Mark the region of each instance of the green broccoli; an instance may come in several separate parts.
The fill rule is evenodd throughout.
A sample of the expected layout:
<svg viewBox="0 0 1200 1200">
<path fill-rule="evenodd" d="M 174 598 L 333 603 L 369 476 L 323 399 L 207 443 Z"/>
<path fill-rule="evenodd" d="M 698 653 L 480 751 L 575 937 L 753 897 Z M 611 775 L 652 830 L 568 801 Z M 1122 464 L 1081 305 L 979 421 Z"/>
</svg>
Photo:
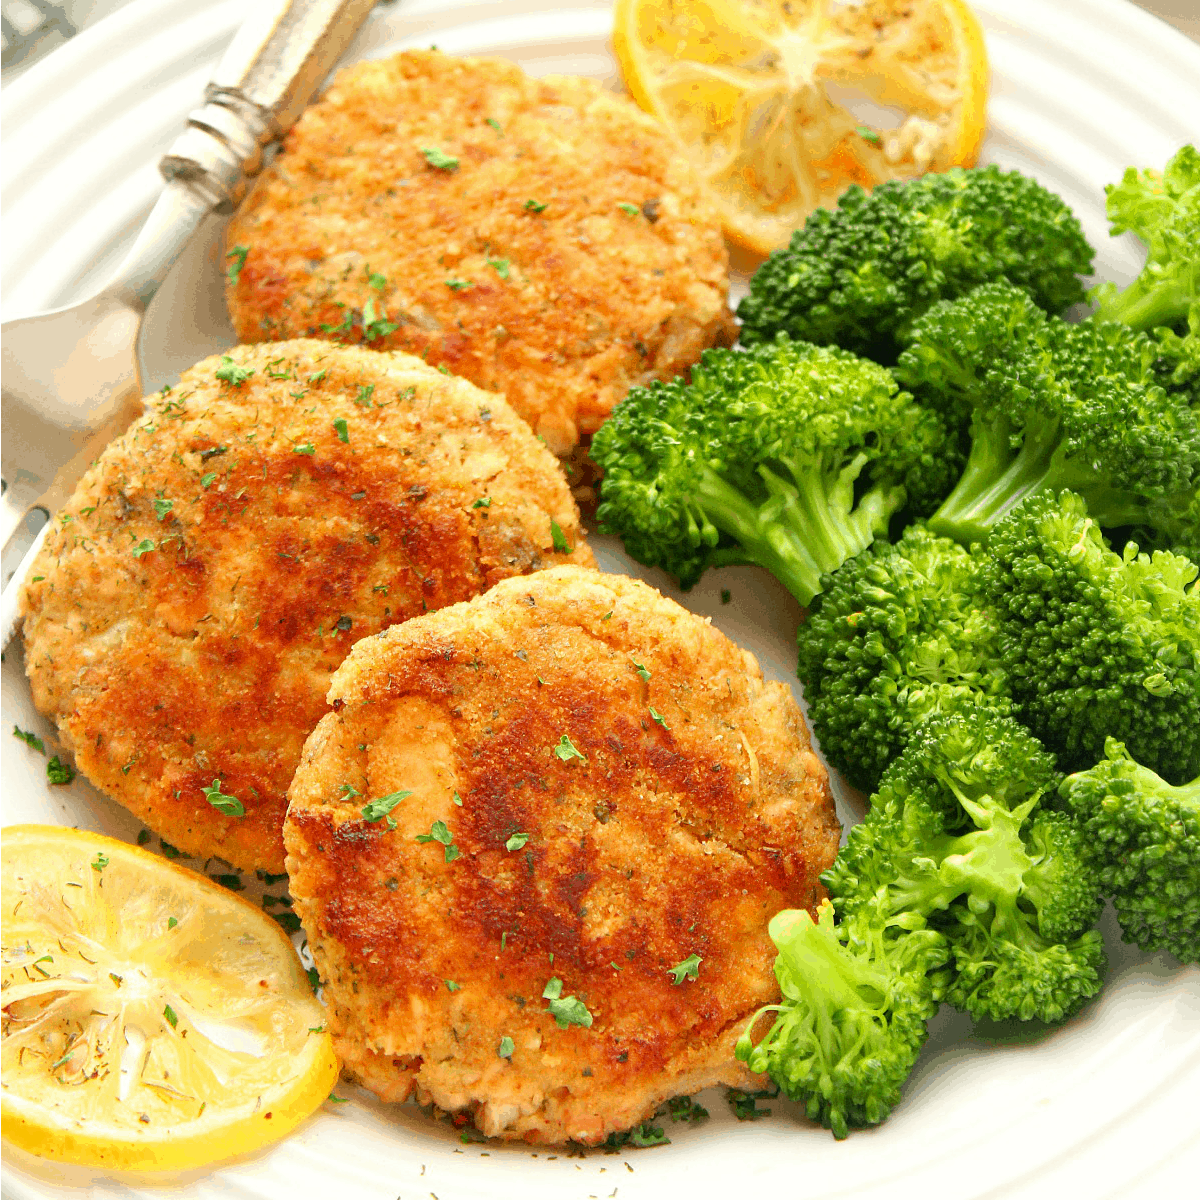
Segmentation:
<svg viewBox="0 0 1200 1200">
<path fill-rule="evenodd" d="M 998 660 L 1021 720 L 1056 754 L 1067 770 L 1097 761 L 1109 735 L 1123 740 L 1137 759 L 1176 784 L 1200 774 L 1200 590 L 1195 583 L 1197 566 L 1184 557 L 1165 552 L 1144 555 L 1130 542 L 1121 555 L 1110 550 L 1080 497 L 1066 491 L 1059 497 L 1046 493 L 1027 501 L 993 529 L 978 574 L 980 592 L 998 624 Z"/>
<path fill-rule="evenodd" d="M 799 669 L 811 722 L 823 754 L 853 785 L 869 792 L 875 789 L 885 768 L 900 753 L 916 725 L 929 714 L 964 705 L 987 704 L 1000 712 L 1009 709 L 1006 677 L 998 667 L 997 627 L 993 615 L 978 595 L 976 559 L 956 543 L 915 524 L 893 545 L 881 542 L 844 564 L 827 582 L 798 631 Z"/>
<path fill-rule="evenodd" d="M 1200 777 L 1180 787 L 1172 787 L 1156 773 L 1132 760 L 1122 743 L 1110 738 L 1105 744 L 1105 758 L 1090 769 L 1067 777 L 1060 788 L 1063 798 L 1084 829 L 1089 854 L 1098 869 L 1103 891 L 1112 897 L 1125 939 L 1148 951 L 1166 950 L 1185 963 L 1200 963 Z"/>
<path fill-rule="evenodd" d="M 865 908 L 835 926 L 832 906 L 824 900 L 815 922 L 806 910 L 785 910 L 774 915 L 767 928 L 779 952 L 775 969 L 784 999 L 757 1012 L 735 1047 L 737 1055 L 754 1072 L 767 1072 L 789 1098 L 805 1105 L 807 1116 L 820 1122 L 842 1140 L 851 1127 L 880 1123 L 900 1100 L 900 1092 L 927 1037 L 927 1022 L 936 1012 L 945 984 L 947 953 L 943 937 L 929 929 L 907 930 L 891 922 L 881 910 Z M 757 1044 L 752 1043 L 752 1028 L 767 1011 L 777 1013 L 773 1026 Z"/>
<path fill-rule="evenodd" d="M 1095 520 L 1107 528 L 1142 524 L 1186 545 L 1200 540 L 1200 528 L 1190 528 L 1187 515 L 1200 492 L 1200 421 L 1185 401 L 1155 383 L 1148 339 L 1119 325 L 1088 322 L 1074 326 L 1042 313 L 1022 290 L 1001 282 L 982 286 L 959 301 L 939 303 L 915 323 L 896 370 L 899 380 L 960 428 L 970 424 L 970 451 L 966 467 L 954 490 L 928 522 L 931 529 L 965 543 L 986 539 L 996 522 L 1032 494 L 1069 488 L 1082 494 Z"/>
<path fill-rule="evenodd" d="M 943 418 L 917 405 L 885 369 L 836 348 L 820 348 L 782 338 L 744 352 L 709 350 L 693 370 L 690 387 L 679 380 L 632 389 L 593 438 L 592 457 L 604 472 L 598 516 L 602 530 L 619 534 L 634 559 L 672 572 L 686 588 L 709 566 L 751 562 L 769 569 L 805 605 L 820 589 L 821 577 L 870 544 L 905 502 L 916 511 L 930 511 L 950 487 L 958 467 Z"/>
<path fill-rule="evenodd" d="M 1085 856 L 1082 832 L 1067 815 L 1041 807 L 1046 797 L 1054 797 L 1060 778 L 1051 755 L 1016 720 L 977 708 L 927 718 L 884 776 L 865 822 L 854 828 L 835 865 L 823 876 L 840 918 L 882 909 L 891 922 L 907 921 L 911 928 L 925 921 L 944 936 L 955 961 L 945 999 L 976 1017 L 1062 1020 L 1099 989 L 1103 942 L 1093 927 L 1101 907 L 1098 878 Z"/>
<path fill-rule="evenodd" d="M 1194 404 L 1200 404 L 1200 155 L 1193 145 L 1184 145 L 1161 172 L 1128 168 L 1121 183 L 1106 188 L 1107 208 L 1113 236 L 1132 231 L 1148 245 L 1147 262 L 1137 279 L 1122 292 L 1111 282 L 1096 287 L 1090 296 L 1098 302 L 1095 320 L 1120 322 L 1153 335 L 1162 358 L 1159 367 L 1164 384 L 1184 391 Z"/>
<path fill-rule="evenodd" d="M 752 278 L 749 294 L 738 308 L 744 344 L 770 340 L 780 331 L 819 344 L 835 344 L 884 362 L 895 362 L 897 337 L 936 301 L 959 297 L 977 285 L 1002 278 L 1027 289 L 1039 306 L 1056 314 L 1085 297 L 1078 275 L 1090 273 L 1093 255 L 1076 218 L 1061 199 L 1030 178 L 991 166 L 975 170 L 954 169 L 903 183 L 887 182 L 868 193 L 850 187 L 835 210 L 817 209 L 784 250 L 774 253 Z"/>
</svg>

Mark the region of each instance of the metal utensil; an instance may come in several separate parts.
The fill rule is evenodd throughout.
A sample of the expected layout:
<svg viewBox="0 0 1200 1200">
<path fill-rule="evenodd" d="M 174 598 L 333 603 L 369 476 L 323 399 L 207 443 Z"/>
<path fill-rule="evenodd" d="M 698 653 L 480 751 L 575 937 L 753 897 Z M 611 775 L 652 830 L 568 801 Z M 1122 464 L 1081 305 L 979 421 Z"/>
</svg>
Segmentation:
<svg viewBox="0 0 1200 1200">
<path fill-rule="evenodd" d="M 0 571 L 5 584 L 0 603 L 0 646 L 8 642 L 17 618 L 19 584 L 41 540 L 35 533 L 65 501 L 89 463 L 143 411 L 137 340 L 146 306 L 207 213 L 231 211 L 262 166 L 264 148 L 288 130 L 363 23 L 376 0 L 260 0 L 229 47 L 205 93 L 205 105 L 189 115 L 187 128 L 159 163 L 167 183 L 131 251 L 111 282 L 92 298 L 52 312 L 5 322 L 1 328 L 3 376 L 0 442 L 3 493 L 0 497 Z"/>
</svg>

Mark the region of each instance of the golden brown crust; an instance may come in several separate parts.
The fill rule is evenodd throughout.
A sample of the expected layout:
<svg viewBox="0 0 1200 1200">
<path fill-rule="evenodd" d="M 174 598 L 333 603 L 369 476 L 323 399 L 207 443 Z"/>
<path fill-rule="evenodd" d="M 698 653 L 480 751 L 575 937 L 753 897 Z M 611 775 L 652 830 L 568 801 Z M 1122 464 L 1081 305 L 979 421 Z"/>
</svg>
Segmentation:
<svg viewBox="0 0 1200 1200">
<path fill-rule="evenodd" d="M 227 361 L 253 373 L 238 385 L 215 377 L 223 358 L 208 358 L 184 374 L 178 387 L 149 401 L 150 414 L 109 446 L 78 486 L 41 553 L 24 597 L 27 668 L 38 709 L 55 719 L 80 768 L 94 783 L 186 853 L 219 856 L 243 868 L 282 869 L 285 794 L 305 739 L 324 712 L 327 682 L 355 640 L 413 616 L 475 595 L 501 579 L 563 561 L 592 562 L 569 491 L 555 460 L 503 400 L 412 359 L 310 340 L 233 349 Z M 245 806 L 244 817 L 221 815 L 201 792 L 216 780 Z M 575 549 L 570 558 L 553 550 L 552 520 Z"/>
<path fill-rule="evenodd" d="M 636 580 L 564 567 L 501 583 L 485 595 L 358 643 L 330 684 L 332 710 L 309 738 L 292 786 L 285 835 L 293 895 L 326 987 L 332 1029 L 347 1069 L 387 1099 L 417 1094 L 447 1110 L 467 1110 L 487 1134 L 536 1141 L 598 1141 L 647 1117 L 666 1098 L 717 1083 L 748 1084 L 733 1044 L 756 1008 L 778 998 L 766 921 L 781 907 L 812 907 L 823 894 L 817 876 L 835 857 L 839 831 L 825 771 L 811 750 L 799 711 L 784 685 L 764 682 L 754 660 L 706 623 Z M 593 1024 L 558 1028 L 542 992 L 552 978 L 585 1003 Z M 366 801 L 403 791 L 387 822 L 363 819 Z M 699 954 L 698 978 L 675 984 L 669 969 Z M 436 821 L 445 822 L 459 856 L 426 839 Z M 584 758 L 555 754 L 564 734 Z M 515 1043 L 510 1060 L 496 1053 L 504 1036 Z"/>
<path fill-rule="evenodd" d="M 248 248 L 227 298 L 235 328 L 243 341 L 314 335 L 357 343 L 369 331 L 371 346 L 414 352 L 490 390 L 501 392 L 558 455 L 595 431 L 630 386 L 683 373 L 713 344 L 731 345 L 737 328 L 727 306 L 728 264 L 720 229 L 688 165 L 653 119 L 587 79 L 529 79 L 512 63 L 422 51 L 355 65 L 339 73 L 324 96 L 304 114 L 229 226 L 227 249 Z M 458 160 L 453 170 L 428 163 L 423 149 L 435 149 Z"/>
</svg>

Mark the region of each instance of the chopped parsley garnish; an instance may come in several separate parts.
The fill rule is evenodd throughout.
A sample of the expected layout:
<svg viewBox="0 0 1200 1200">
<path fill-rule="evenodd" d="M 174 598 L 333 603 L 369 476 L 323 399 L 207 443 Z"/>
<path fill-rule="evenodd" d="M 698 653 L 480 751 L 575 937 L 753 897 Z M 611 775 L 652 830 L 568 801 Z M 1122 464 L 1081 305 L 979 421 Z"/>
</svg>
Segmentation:
<svg viewBox="0 0 1200 1200">
<path fill-rule="evenodd" d="M 562 761 L 566 762 L 573 758 L 577 758 L 586 763 L 587 759 L 572 743 L 568 735 L 564 733 L 561 737 L 559 743 L 552 748 L 554 754 Z"/>
<path fill-rule="evenodd" d="M 349 444 L 349 438 L 347 422 L 344 418 L 336 418 L 332 423 L 335 430 L 340 441 Z"/>
<path fill-rule="evenodd" d="M 279 883 L 287 881 L 289 876 L 285 873 L 269 873 L 260 870 L 256 872 L 257 877 L 268 886 L 274 886 Z"/>
<path fill-rule="evenodd" d="M 165 857 L 172 860 L 177 859 L 181 856 L 182 852 L 176 847 L 165 840 L 160 838 L 160 846 Z"/>
<path fill-rule="evenodd" d="M 573 552 L 572 548 L 569 544 L 562 529 L 552 517 L 550 523 L 550 529 L 553 548 L 556 552 L 568 554 Z"/>
<path fill-rule="evenodd" d="M 402 790 L 384 796 L 369 802 L 361 808 L 362 817 L 369 822 L 374 822 L 386 818 L 388 829 L 396 829 L 396 821 L 389 815 L 398 804 L 413 793 L 409 790 Z"/>
<path fill-rule="evenodd" d="M 602 616 L 601 620 L 606 621 L 610 620 L 613 616 L 613 612 L 614 611 L 610 610 Z"/>
<path fill-rule="evenodd" d="M 493 118 L 487 118 L 485 123 L 494 129 L 498 135 L 503 135 L 502 128 L 498 121 Z"/>
<path fill-rule="evenodd" d="M 499 259 L 487 258 L 487 265 L 493 268 L 497 273 L 501 279 L 507 281 L 510 276 L 510 260 L 507 258 Z"/>
<path fill-rule="evenodd" d="M 876 131 L 864 126 L 857 126 L 856 131 L 863 139 L 874 144 L 878 144 L 881 139 L 880 134 Z"/>
<path fill-rule="evenodd" d="M 542 203 L 532 199 L 527 199 L 523 207 L 526 210 L 535 213 L 542 213 L 547 207 L 547 203 Z"/>
<path fill-rule="evenodd" d="M 158 520 L 162 522 L 171 511 L 173 507 L 173 500 L 160 497 L 153 500 L 153 506 Z"/>
<path fill-rule="evenodd" d="M 368 284 L 373 289 L 381 292 L 385 290 L 387 285 L 386 277 L 380 273 L 370 273 L 368 279 Z"/>
<path fill-rule="evenodd" d="M 46 772 L 48 782 L 53 785 L 66 785 L 72 783 L 78 772 L 69 764 L 63 763 L 57 755 L 47 763 Z"/>
<path fill-rule="evenodd" d="M 430 147 L 422 148 L 421 152 L 429 165 L 439 170 L 452 171 L 459 167 L 459 158 L 449 155 L 437 148 Z"/>
<path fill-rule="evenodd" d="M 452 794 L 452 800 L 453 804 L 459 807 L 462 807 L 463 803 L 462 799 L 458 793 L 455 790 Z"/>
<path fill-rule="evenodd" d="M 255 373 L 254 369 L 247 369 L 239 366 L 231 356 L 223 355 L 220 367 L 215 371 L 215 376 L 219 381 L 227 383 L 233 386 L 239 387 Z"/>
<path fill-rule="evenodd" d="M 653 720 L 662 726 L 666 731 L 670 728 L 664 717 L 651 706 L 649 706 L 649 712 Z"/>
<path fill-rule="evenodd" d="M 302 926 L 299 917 L 293 912 L 286 910 L 281 912 L 269 914 L 284 931 L 289 934 L 299 932 Z"/>
<path fill-rule="evenodd" d="M 650 1121 L 646 1121 L 632 1129 L 616 1133 L 610 1134 L 604 1145 L 608 1149 L 617 1149 L 627 1146 L 642 1148 L 670 1144 L 670 1140 L 660 1126 L 655 1125 Z"/>
<path fill-rule="evenodd" d="M 739 1121 L 756 1120 L 771 1115 L 771 1110 L 766 1108 L 759 1108 L 757 1102 L 761 1100 L 774 1098 L 779 1093 L 767 1090 L 757 1091 L 748 1091 L 730 1088 L 726 1094 L 726 1098 L 732 1110 Z"/>
<path fill-rule="evenodd" d="M 354 321 L 354 315 L 353 311 L 345 311 L 341 324 L 337 325 L 322 322 L 320 325 L 321 331 L 331 334 L 349 333 L 353 329 Z M 339 307 L 346 309 L 346 305 L 339 303 Z"/>
<path fill-rule="evenodd" d="M 215 472 L 210 472 L 200 478 L 200 483 L 203 488 L 207 490 L 216 479 L 218 474 Z"/>
<path fill-rule="evenodd" d="M 510 1059 L 515 1049 L 515 1045 L 513 1039 L 507 1035 L 501 1038 L 497 1051 L 498 1056 L 506 1059 Z"/>
<path fill-rule="evenodd" d="M 491 497 L 480 497 L 473 503 L 472 508 L 475 509 L 482 508 L 486 509 L 491 507 Z"/>
<path fill-rule="evenodd" d="M 644 665 L 631 657 L 630 661 L 643 681 L 649 682 L 651 678 L 651 673 Z"/>
<path fill-rule="evenodd" d="M 348 1102 L 349 1098 L 340 1097 L 331 1092 L 328 1097 L 328 1100 L 333 1103 L 339 1104 Z"/>
<path fill-rule="evenodd" d="M 673 967 L 668 969 L 668 973 L 672 974 L 674 984 L 679 985 L 683 983 L 685 978 L 692 979 L 697 979 L 699 966 L 702 960 L 697 954 L 693 953 Z"/>
<path fill-rule="evenodd" d="M 705 1108 L 690 1097 L 684 1096 L 679 1096 L 668 1100 L 667 1110 L 673 1122 L 685 1121 L 691 1123 L 696 1123 L 708 1119 L 709 1113 Z"/>
<path fill-rule="evenodd" d="M 453 836 L 444 821 L 438 820 L 431 825 L 429 834 L 422 834 L 416 835 L 416 841 L 423 844 L 434 842 L 444 846 L 444 862 L 449 863 L 460 857 L 461 852 L 453 841 Z"/>
<path fill-rule="evenodd" d="M 167 925 L 168 930 L 175 928 L 178 924 L 178 920 L 173 916 L 168 918 Z"/>
<path fill-rule="evenodd" d="M 231 261 L 226 272 L 230 285 L 236 287 L 248 255 L 250 247 L 245 245 L 237 245 L 227 252 L 226 258 Z"/>
<path fill-rule="evenodd" d="M 149 844 L 152 835 L 150 833 L 148 829 L 142 829 L 137 836 L 137 845 L 142 846 Z"/>
<path fill-rule="evenodd" d="M 732 598 L 731 590 L 727 589 L 722 589 L 720 593 L 720 600 L 722 605 L 726 605 L 730 603 Z"/>
<path fill-rule="evenodd" d="M 453 291 L 459 291 L 471 288 L 474 282 L 470 280 L 463 280 L 455 278 L 445 280 L 446 285 Z"/>
<path fill-rule="evenodd" d="M 450 980 L 443 980 L 444 984 L 449 992 L 453 993 L 461 989 L 461 985 L 454 981 Z"/>
<path fill-rule="evenodd" d="M 520 850 L 526 845 L 531 835 L 526 832 L 514 832 L 506 841 L 505 845 L 507 850 L 511 852 Z"/>
<path fill-rule="evenodd" d="M 135 558 L 139 558 L 142 556 L 155 550 L 156 546 L 153 540 L 145 538 L 132 548 L 132 553 Z"/>
<path fill-rule="evenodd" d="M 201 789 L 207 801 L 213 808 L 227 816 L 241 817 L 245 815 L 244 805 L 236 796 L 221 794 L 221 779 L 213 779 L 212 786 Z"/>
<path fill-rule="evenodd" d="M 174 1030 L 177 1026 L 177 1015 L 169 1004 L 164 1006 L 163 1015 Z"/>
<path fill-rule="evenodd" d="M 24 731 L 14 724 L 12 734 L 40 753 L 45 754 L 45 748 L 43 740 L 31 732 Z"/>
<path fill-rule="evenodd" d="M 313 443 L 308 442 L 295 445 L 292 447 L 293 453 L 311 456 L 315 454 L 315 447 Z"/>
<path fill-rule="evenodd" d="M 616 206 L 623 212 L 630 216 L 635 216 L 640 215 L 641 209 L 637 205 L 627 202 L 621 202 Z"/>
<path fill-rule="evenodd" d="M 363 308 L 362 317 L 363 334 L 366 341 L 370 341 L 387 336 L 395 331 L 399 327 L 397 323 L 391 322 L 386 319 L 386 310 L 376 313 L 374 299 L 368 299 Z"/>
<path fill-rule="evenodd" d="M 353 619 L 348 615 L 343 615 L 338 618 L 334 625 L 335 629 L 342 632 L 347 632 L 351 630 L 353 625 Z"/>
<path fill-rule="evenodd" d="M 99 874 L 109 865 L 109 858 L 101 852 L 97 854 L 96 858 L 90 864 L 91 868 Z"/>
<path fill-rule="evenodd" d="M 236 892 L 243 890 L 245 886 L 239 874 L 214 874 L 209 877 L 225 889 Z"/>
<path fill-rule="evenodd" d="M 593 1023 L 593 1017 L 581 1000 L 572 995 L 562 996 L 562 980 L 553 976 L 547 983 L 543 992 L 543 998 L 549 1001 L 548 1012 L 553 1016 L 559 1028 L 566 1028 L 572 1025 L 591 1027 Z"/>
<path fill-rule="evenodd" d="M 373 384 L 359 385 L 358 393 L 354 399 L 354 403 L 361 407 L 369 406 L 375 387 L 374 383 Z"/>
</svg>

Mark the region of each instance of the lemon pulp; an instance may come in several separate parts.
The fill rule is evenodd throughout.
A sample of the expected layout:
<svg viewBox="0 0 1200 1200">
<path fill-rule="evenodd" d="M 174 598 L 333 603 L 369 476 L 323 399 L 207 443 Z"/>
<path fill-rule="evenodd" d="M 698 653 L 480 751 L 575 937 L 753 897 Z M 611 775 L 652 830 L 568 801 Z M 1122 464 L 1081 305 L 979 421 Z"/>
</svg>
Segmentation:
<svg viewBox="0 0 1200 1200">
<path fill-rule="evenodd" d="M 4 1137 L 32 1153 L 65 1161 L 126 1170 L 176 1170 L 193 1167 L 260 1147 L 284 1135 L 321 1103 L 336 1080 L 338 1066 L 320 1007 L 290 941 L 269 916 L 202 876 L 117 840 L 64 828 L 23 825 L 2 831 L 2 1005 L 0 1117 Z"/>
</svg>

